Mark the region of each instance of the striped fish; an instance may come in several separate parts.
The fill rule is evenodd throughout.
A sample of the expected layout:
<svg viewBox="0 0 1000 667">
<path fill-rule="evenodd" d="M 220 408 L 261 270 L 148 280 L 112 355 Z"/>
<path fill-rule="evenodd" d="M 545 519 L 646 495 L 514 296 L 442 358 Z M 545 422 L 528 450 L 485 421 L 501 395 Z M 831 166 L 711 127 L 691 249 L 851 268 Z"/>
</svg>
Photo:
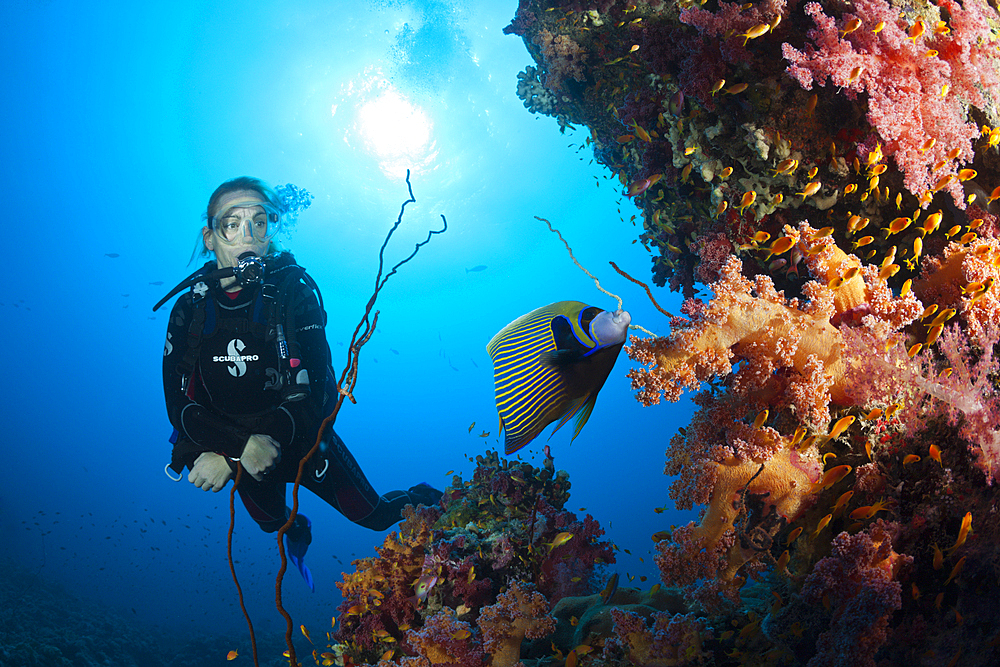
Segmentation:
<svg viewBox="0 0 1000 667">
<path fill-rule="evenodd" d="M 597 395 L 610 373 L 627 336 L 630 314 L 624 311 L 611 312 L 576 301 L 560 301 L 535 310 L 510 323 L 494 336 L 486 348 L 494 364 L 496 399 L 501 431 L 505 431 L 505 451 L 509 455 L 526 445 L 551 423 L 559 419 L 553 433 L 576 414 L 577 418 L 571 442 L 579 433 L 591 414 Z"/>
</svg>

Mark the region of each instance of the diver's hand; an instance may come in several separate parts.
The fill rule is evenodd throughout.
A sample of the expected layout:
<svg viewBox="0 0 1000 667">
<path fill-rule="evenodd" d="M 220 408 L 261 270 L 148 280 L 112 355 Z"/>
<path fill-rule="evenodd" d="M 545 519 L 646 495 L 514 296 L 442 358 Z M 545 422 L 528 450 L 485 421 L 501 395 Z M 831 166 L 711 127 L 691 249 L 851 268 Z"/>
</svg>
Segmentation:
<svg viewBox="0 0 1000 667">
<path fill-rule="evenodd" d="M 258 481 L 262 480 L 263 474 L 275 466 L 280 460 L 280 444 L 269 436 L 261 434 L 254 434 L 249 437 L 240 459 L 246 471 Z"/>
<path fill-rule="evenodd" d="M 224 456 L 211 452 L 203 452 L 196 460 L 188 476 L 189 482 L 206 491 L 217 492 L 224 488 L 226 484 L 232 476 L 232 471 Z"/>
</svg>

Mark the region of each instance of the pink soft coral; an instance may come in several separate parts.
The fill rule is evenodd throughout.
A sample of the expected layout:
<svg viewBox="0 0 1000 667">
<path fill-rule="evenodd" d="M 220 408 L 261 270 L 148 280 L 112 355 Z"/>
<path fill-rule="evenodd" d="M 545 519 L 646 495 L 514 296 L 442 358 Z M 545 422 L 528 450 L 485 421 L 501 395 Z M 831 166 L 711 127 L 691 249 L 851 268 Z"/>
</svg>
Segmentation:
<svg viewBox="0 0 1000 667">
<path fill-rule="evenodd" d="M 855 0 L 852 12 L 845 12 L 839 20 L 825 13 L 821 5 L 812 1 L 804 8 L 816 24 L 808 34 L 813 43 L 800 50 L 785 42 L 781 50 L 790 64 L 786 71 L 808 91 L 815 82 L 824 87 L 828 79 L 841 88 L 850 100 L 860 93 L 868 94 L 868 121 L 882 139 L 884 154 L 893 156 L 904 177 L 905 186 L 917 197 L 930 190 L 938 179 L 956 173 L 957 164 L 973 161 L 972 139 L 978 136 L 977 125 L 968 119 L 968 106 L 985 109 L 990 105 L 983 95 L 1000 84 L 995 55 L 996 42 L 987 22 L 987 16 L 997 19 L 996 12 L 979 0 L 970 0 L 962 6 L 953 0 L 938 0 L 938 5 L 949 15 L 948 31 L 935 30 L 935 21 L 923 20 L 923 33 L 910 38 L 911 26 L 899 18 L 899 11 L 885 0 Z M 961 184 L 954 178 L 945 186 L 959 208 L 965 207 Z M 842 35 L 844 23 L 856 18 L 864 22 L 856 30 Z M 960 152 L 955 162 L 945 158 L 954 148 Z M 945 160 L 946 167 L 933 172 L 932 165 Z M 931 137 L 937 141 L 929 150 L 923 147 Z M 872 31 L 879 21 L 885 24 L 879 32 Z M 942 14 L 931 7 L 934 18 Z M 936 50 L 936 55 L 928 56 L 928 50 Z"/>
<path fill-rule="evenodd" d="M 532 584 L 512 580 L 508 591 L 498 596 L 497 603 L 483 608 L 479 618 L 478 624 L 483 634 L 483 648 L 492 655 L 491 666 L 496 667 L 512 667 L 519 659 L 521 644 L 524 638 L 535 639 L 547 636 L 555 630 L 556 624 L 554 619 L 548 615 L 548 602 L 544 596 L 535 590 Z"/>
</svg>

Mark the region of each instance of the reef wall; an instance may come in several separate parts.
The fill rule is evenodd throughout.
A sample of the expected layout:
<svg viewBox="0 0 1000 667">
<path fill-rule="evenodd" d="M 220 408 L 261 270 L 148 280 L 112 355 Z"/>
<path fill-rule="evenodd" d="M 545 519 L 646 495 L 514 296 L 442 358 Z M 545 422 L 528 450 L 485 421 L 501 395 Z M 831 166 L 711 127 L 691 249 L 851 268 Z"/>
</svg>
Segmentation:
<svg viewBox="0 0 1000 667">
<path fill-rule="evenodd" d="M 664 585 L 681 587 L 688 611 L 704 619 L 695 662 L 801 664 L 994 664 L 998 659 L 996 479 L 1000 476 L 996 350 L 1000 332 L 998 211 L 1000 126 L 997 8 L 983 0 L 725 3 L 522 0 L 506 32 L 521 36 L 535 63 L 519 75 L 518 92 L 529 110 L 590 131 L 586 142 L 643 214 L 640 241 L 650 252 L 653 283 L 682 292 L 686 300 L 667 337 L 631 340 L 632 386 L 645 406 L 695 390 L 699 410 L 688 427 L 664 436 L 671 494 L 678 508 L 704 507 L 698 521 L 664 533 L 657 558 Z M 682 664 L 646 654 L 631 664 Z"/>
</svg>

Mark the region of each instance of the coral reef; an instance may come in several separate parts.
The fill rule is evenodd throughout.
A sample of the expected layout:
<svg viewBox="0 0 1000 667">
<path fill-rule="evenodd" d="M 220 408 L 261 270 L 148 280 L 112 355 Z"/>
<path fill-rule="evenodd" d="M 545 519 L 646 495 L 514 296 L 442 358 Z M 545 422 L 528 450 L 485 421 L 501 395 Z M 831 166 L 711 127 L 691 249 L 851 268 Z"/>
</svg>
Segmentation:
<svg viewBox="0 0 1000 667">
<path fill-rule="evenodd" d="M 361 664 L 391 657 L 421 659 L 430 665 L 507 666 L 517 663 L 523 652 L 531 652 L 532 640 L 549 636 L 557 626 L 548 611 L 564 597 L 591 594 L 603 584 L 603 568 L 615 562 L 613 546 L 600 538 L 604 531 L 592 516 L 579 517 L 564 508 L 571 489 L 567 473 L 555 470 L 550 457 L 538 469 L 527 463 L 500 459 L 495 451 L 476 457 L 477 468 L 468 482 L 456 474 L 437 507 L 407 507 L 399 532 L 389 534 L 375 556 L 354 561 L 355 570 L 338 585 L 345 600 L 339 608 L 339 620 L 331 650 L 341 657 L 341 664 Z"/>
<path fill-rule="evenodd" d="M 765 0 L 756 3 L 521 0 L 507 33 L 520 36 L 535 63 L 531 79 L 549 92 L 544 113 L 589 131 L 583 142 L 641 212 L 643 227 L 638 239 L 650 253 L 653 283 L 682 292 L 685 301 L 667 336 L 632 340 L 626 350 L 638 365 L 628 373 L 638 401 L 650 406 L 696 390 L 693 422 L 668 439 L 665 471 L 677 509 L 701 511 L 697 521 L 658 533 L 657 558 L 663 585 L 677 586 L 678 606 L 668 611 L 607 610 L 602 653 L 586 653 L 591 664 L 902 664 L 994 664 L 1000 657 L 1000 636 L 995 629 L 998 560 L 996 481 L 1000 480 L 1000 451 L 997 346 L 1000 341 L 1000 224 L 1000 13 L 986 0 L 812 2 Z"/>
</svg>

